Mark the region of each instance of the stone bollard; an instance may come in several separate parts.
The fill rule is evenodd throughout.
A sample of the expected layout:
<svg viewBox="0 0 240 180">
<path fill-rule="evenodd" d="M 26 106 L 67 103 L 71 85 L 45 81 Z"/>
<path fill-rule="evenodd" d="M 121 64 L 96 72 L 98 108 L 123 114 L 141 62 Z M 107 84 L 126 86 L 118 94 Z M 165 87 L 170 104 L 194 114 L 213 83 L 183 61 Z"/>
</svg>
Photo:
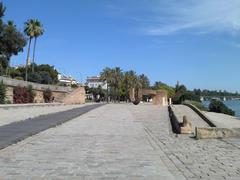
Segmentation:
<svg viewBox="0 0 240 180">
<path fill-rule="evenodd" d="M 172 100 L 173 99 L 169 98 L 169 105 L 172 105 Z"/>
<path fill-rule="evenodd" d="M 183 116 L 183 123 L 181 125 L 181 134 L 191 134 L 192 132 L 192 125 L 190 121 L 188 120 L 187 116 Z"/>
</svg>

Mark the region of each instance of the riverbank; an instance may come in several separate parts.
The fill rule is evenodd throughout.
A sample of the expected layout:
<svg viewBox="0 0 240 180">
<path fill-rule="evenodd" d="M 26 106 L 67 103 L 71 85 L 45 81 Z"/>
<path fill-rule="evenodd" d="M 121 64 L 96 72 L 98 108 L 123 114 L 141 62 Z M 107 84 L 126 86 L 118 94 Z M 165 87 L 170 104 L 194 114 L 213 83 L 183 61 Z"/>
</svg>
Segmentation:
<svg viewBox="0 0 240 180">
<path fill-rule="evenodd" d="M 240 100 L 230 100 L 226 101 L 223 101 L 223 102 L 226 106 L 234 111 L 235 111 L 235 116 L 239 118 L 240 118 Z M 203 101 L 202 103 L 207 109 L 210 103 L 210 101 Z"/>
</svg>

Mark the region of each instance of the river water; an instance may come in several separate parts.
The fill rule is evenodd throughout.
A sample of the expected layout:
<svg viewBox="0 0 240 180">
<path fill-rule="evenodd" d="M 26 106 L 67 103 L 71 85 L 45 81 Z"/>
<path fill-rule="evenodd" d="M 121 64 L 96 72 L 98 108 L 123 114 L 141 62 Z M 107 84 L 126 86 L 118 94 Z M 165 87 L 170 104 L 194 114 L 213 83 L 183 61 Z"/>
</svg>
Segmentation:
<svg viewBox="0 0 240 180">
<path fill-rule="evenodd" d="M 235 111 L 235 116 L 240 117 L 240 100 L 227 100 L 229 101 L 224 101 L 224 104 L 227 106 L 231 109 Z M 210 103 L 210 101 L 204 101 L 202 102 L 205 107 L 208 107 Z"/>
</svg>

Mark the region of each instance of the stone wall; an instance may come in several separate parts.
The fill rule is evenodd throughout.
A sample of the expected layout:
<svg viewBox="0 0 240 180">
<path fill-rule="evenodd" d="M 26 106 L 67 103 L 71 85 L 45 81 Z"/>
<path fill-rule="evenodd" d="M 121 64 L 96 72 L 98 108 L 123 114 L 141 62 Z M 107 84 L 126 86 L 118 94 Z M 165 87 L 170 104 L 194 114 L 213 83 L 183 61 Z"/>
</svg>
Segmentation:
<svg viewBox="0 0 240 180">
<path fill-rule="evenodd" d="M 218 139 L 235 137 L 240 137 L 240 128 L 220 128 L 214 127 L 204 128 L 196 127 L 195 130 L 196 139 Z"/>
<path fill-rule="evenodd" d="M 51 90 L 54 97 L 54 102 L 58 102 L 70 104 L 74 104 L 85 103 L 85 91 L 84 87 L 80 87 L 76 89 L 72 89 L 71 87 L 67 87 L 51 85 L 47 85 L 34 83 L 28 82 L 25 81 L 12 79 L 0 76 L 0 81 L 4 81 L 3 82 L 7 87 L 7 93 L 6 91 L 7 98 L 6 98 L 9 102 L 13 103 L 13 88 L 18 86 L 22 87 L 26 87 L 30 85 L 31 85 L 33 89 L 36 94 L 34 101 L 34 102 L 38 103 L 42 103 L 44 102 L 43 95 L 43 91 L 47 89 Z"/>
<path fill-rule="evenodd" d="M 73 91 L 74 92 L 69 93 L 69 95 L 63 98 L 62 102 L 66 104 L 81 104 L 85 103 L 85 89 L 82 87 L 78 87 L 78 88 Z"/>
<path fill-rule="evenodd" d="M 3 81 L 4 84 L 11 87 L 21 86 L 22 87 L 28 87 L 26 86 L 30 85 L 32 86 L 34 90 L 40 90 L 42 91 L 46 89 L 50 89 L 52 91 L 69 92 L 70 91 L 71 93 L 72 89 L 71 87 L 58 86 L 54 85 L 48 85 L 35 83 L 19 80 L 8 78 L 0 76 L 0 81 Z"/>
</svg>

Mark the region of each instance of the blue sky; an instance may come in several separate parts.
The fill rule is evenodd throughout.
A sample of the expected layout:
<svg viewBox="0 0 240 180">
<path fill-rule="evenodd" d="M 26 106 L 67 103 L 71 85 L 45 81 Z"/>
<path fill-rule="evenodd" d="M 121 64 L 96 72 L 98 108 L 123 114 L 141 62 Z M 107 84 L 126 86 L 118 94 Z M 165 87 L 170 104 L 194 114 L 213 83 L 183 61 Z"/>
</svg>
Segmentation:
<svg viewBox="0 0 240 180">
<path fill-rule="evenodd" d="M 139 73 L 144 73 L 149 77 L 152 83 L 158 80 L 174 86 L 178 80 L 190 89 L 195 88 L 240 91 L 240 84 L 239 80 L 240 74 L 240 0 L 203 0 L 199 1 L 191 0 L 76 0 L 2 0 L 7 9 L 5 20 L 14 20 L 20 30 L 23 30 L 24 22 L 30 18 L 37 18 L 44 24 L 45 34 L 38 40 L 36 58 L 37 63 L 48 63 L 54 65 L 60 72 L 74 76 L 80 81 L 84 81 L 87 76 L 96 75 L 106 66 L 113 67 L 118 66 L 125 70 L 132 69 Z M 24 64 L 26 57 L 26 47 L 23 52 L 12 58 L 12 65 Z"/>
</svg>

